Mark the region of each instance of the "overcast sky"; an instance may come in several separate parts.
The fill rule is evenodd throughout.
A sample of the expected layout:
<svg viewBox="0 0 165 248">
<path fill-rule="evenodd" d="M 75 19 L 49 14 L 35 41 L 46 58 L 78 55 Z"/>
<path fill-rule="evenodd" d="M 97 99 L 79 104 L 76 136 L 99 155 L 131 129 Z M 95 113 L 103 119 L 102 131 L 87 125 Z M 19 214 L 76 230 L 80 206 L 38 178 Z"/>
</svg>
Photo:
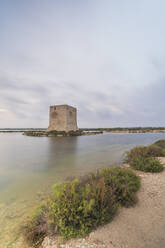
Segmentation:
<svg viewBox="0 0 165 248">
<path fill-rule="evenodd" d="M 104 127 L 127 126 L 165 126 L 165 13 L 165 0 L 160 0 L 84 0 L 0 0 L 0 127 L 48 127 L 49 105 L 68 104 L 78 108 L 78 127 Z"/>
</svg>

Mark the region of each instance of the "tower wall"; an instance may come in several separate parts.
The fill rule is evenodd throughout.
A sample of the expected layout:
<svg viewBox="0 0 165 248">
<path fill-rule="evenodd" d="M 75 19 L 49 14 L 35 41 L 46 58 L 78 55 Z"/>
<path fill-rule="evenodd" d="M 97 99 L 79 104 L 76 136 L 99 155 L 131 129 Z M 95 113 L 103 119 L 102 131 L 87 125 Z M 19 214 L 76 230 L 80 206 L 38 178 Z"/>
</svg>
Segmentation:
<svg viewBox="0 0 165 248">
<path fill-rule="evenodd" d="M 50 106 L 49 121 L 49 126 L 47 130 L 48 131 L 53 131 L 51 130 L 60 131 L 66 131 L 64 132 L 74 131 L 78 130 L 77 123 L 77 111 L 74 107 L 66 105 L 56 105 L 54 106 Z"/>
</svg>

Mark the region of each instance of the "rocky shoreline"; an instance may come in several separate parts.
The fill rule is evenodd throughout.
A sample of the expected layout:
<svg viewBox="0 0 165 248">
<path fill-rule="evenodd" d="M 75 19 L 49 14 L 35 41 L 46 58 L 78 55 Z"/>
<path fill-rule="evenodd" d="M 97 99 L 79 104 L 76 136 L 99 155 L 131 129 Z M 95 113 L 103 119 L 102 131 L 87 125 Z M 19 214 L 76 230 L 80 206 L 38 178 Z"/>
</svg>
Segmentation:
<svg viewBox="0 0 165 248">
<path fill-rule="evenodd" d="M 58 131 L 25 131 L 24 130 L 23 135 L 29 136 L 40 137 L 47 137 L 62 136 L 66 137 L 73 136 L 93 135 L 101 134 L 106 133 L 123 134 L 140 133 L 165 133 L 165 130 L 145 130 L 142 129 L 138 130 L 100 130 L 92 131 L 94 130 L 88 131 L 84 130 L 72 131 L 69 132 L 61 131 L 62 132 Z"/>
<path fill-rule="evenodd" d="M 102 131 L 95 131 L 91 132 L 78 130 L 79 131 L 73 131 L 67 132 L 63 131 L 59 132 L 61 131 L 26 131 L 22 134 L 27 136 L 44 137 L 51 137 L 62 136 L 66 137 L 75 136 L 92 135 L 102 134 L 104 132 Z"/>
</svg>

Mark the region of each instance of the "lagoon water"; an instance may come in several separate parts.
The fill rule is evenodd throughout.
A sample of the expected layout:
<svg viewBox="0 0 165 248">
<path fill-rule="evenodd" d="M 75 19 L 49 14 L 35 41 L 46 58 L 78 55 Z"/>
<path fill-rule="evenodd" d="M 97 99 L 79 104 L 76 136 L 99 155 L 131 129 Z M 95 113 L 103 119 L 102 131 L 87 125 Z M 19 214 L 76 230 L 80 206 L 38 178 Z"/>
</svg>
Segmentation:
<svg viewBox="0 0 165 248">
<path fill-rule="evenodd" d="M 21 233 L 21 226 L 25 218 L 32 210 L 34 205 L 38 204 L 51 190 L 51 185 L 57 182 L 76 176 L 80 176 L 100 168 L 121 165 L 124 153 L 132 147 L 136 145 L 147 145 L 152 143 L 159 139 L 165 139 L 165 134 L 162 133 L 158 134 L 149 133 L 143 134 L 115 134 L 107 133 L 99 135 L 74 137 L 34 137 L 24 136 L 20 133 L 0 133 L 0 248 L 24 248 L 29 247 L 23 241 Z"/>
</svg>

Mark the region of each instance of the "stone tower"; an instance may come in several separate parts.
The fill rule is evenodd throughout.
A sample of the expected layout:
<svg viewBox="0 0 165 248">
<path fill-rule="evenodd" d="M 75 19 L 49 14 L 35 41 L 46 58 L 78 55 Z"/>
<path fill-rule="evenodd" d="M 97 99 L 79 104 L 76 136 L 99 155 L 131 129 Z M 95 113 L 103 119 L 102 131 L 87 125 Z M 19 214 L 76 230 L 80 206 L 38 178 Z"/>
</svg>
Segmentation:
<svg viewBox="0 0 165 248">
<path fill-rule="evenodd" d="M 48 131 L 63 131 L 67 132 L 72 131 L 76 131 L 78 130 L 77 121 L 77 109 L 71 106 L 67 105 L 56 105 L 54 106 L 50 106 L 49 121 L 49 126 L 47 130 Z"/>
</svg>

